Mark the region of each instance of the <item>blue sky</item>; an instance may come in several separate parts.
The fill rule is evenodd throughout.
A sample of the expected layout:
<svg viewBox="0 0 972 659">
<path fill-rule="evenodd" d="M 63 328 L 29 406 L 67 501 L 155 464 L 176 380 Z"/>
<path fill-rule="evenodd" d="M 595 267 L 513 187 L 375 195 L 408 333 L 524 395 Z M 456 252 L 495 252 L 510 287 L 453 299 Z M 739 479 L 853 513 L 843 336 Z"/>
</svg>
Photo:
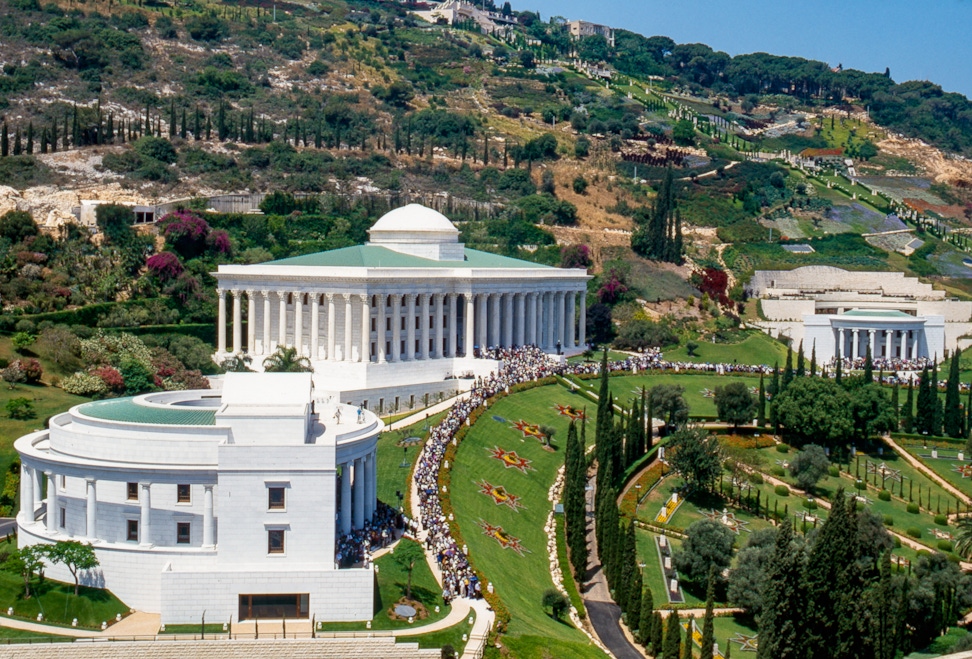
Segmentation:
<svg viewBox="0 0 972 659">
<path fill-rule="evenodd" d="M 814 0 L 798 3 L 791 0 L 611 0 L 600 2 L 574 0 L 513 0 L 514 9 L 539 10 L 544 21 L 553 15 L 602 23 L 651 36 L 666 35 L 681 43 L 700 42 L 733 55 L 754 52 L 806 57 L 861 70 L 883 72 L 887 66 L 896 82 L 914 79 L 931 80 L 946 89 L 972 97 L 972 41 L 967 34 L 972 26 L 972 0 L 933 0 L 924 3 L 911 0 Z"/>
</svg>

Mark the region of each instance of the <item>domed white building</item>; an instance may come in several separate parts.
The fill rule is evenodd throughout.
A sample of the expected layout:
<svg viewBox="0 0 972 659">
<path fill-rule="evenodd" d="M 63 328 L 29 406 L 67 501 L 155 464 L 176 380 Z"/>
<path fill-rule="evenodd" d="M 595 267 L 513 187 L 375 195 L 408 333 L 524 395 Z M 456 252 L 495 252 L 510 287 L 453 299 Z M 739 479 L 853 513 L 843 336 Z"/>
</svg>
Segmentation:
<svg viewBox="0 0 972 659">
<path fill-rule="evenodd" d="M 127 604 L 140 610 L 161 613 L 163 623 L 199 622 L 202 615 L 217 621 L 283 617 L 343 621 L 372 619 L 374 578 L 372 567 L 338 569 L 335 560 L 335 534 L 364 526 L 376 512 L 376 442 L 384 424 L 372 414 L 347 405 L 317 401 L 310 374 L 227 374 L 220 393 L 207 390 L 159 393 L 84 403 L 50 419 L 49 429 L 23 436 L 14 443 L 22 462 L 18 540 L 20 547 L 70 539 L 92 544 L 102 566 L 82 575 L 82 583 L 109 588 Z M 46 570 L 54 578 L 73 581 L 63 565 Z"/>
<path fill-rule="evenodd" d="M 219 284 L 218 360 L 238 352 L 252 356 L 254 369 L 280 345 L 294 347 L 313 362 L 318 389 L 332 392 L 335 398 L 385 410 L 414 407 L 423 394 L 447 393 L 468 388 L 468 380 L 456 380 L 460 376 L 485 374 L 497 367 L 495 362 L 473 359 L 478 348 L 537 345 L 552 353 L 572 354 L 582 351 L 585 343 L 587 274 L 585 269 L 560 269 L 466 248 L 459 240 L 459 230 L 443 215 L 422 205 L 411 204 L 386 213 L 370 228 L 368 244 L 252 265 L 221 265 L 215 275 Z M 232 297 L 231 343 L 227 343 L 227 295 Z"/>
</svg>

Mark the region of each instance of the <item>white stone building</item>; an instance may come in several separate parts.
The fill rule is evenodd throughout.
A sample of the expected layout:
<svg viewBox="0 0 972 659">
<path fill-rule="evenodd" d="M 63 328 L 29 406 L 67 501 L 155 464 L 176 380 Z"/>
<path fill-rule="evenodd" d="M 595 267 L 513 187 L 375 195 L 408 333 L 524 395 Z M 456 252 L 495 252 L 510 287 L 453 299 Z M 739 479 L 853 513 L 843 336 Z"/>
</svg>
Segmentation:
<svg viewBox="0 0 972 659">
<path fill-rule="evenodd" d="M 869 272 L 849 271 L 827 266 L 807 266 L 788 271 L 756 271 L 748 287 L 749 294 L 759 297 L 763 319 L 754 324 L 771 335 L 790 340 L 795 347 L 802 341 L 807 355 L 814 346 L 818 360 L 826 363 L 838 354 L 850 359 L 864 358 L 869 346 L 874 358 L 897 359 L 910 362 L 919 358 L 944 359 L 945 351 L 969 345 L 967 337 L 972 331 L 972 302 L 948 298 L 945 293 L 900 272 Z"/>
<path fill-rule="evenodd" d="M 581 20 L 575 20 L 568 23 L 568 27 L 571 35 L 576 39 L 599 35 L 604 37 L 610 47 L 615 47 L 615 36 L 614 29 L 608 26 L 589 22 Z"/>
<path fill-rule="evenodd" d="M 486 375 L 498 366 L 494 361 L 473 358 L 479 348 L 537 345 L 552 353 L 574 354 L 585 349 L 587 270 L 556 268 L 465 248 L 454 225 L 441 213 L 412 203 L 387 213 L 371 227 L 368 244 L 252 265 L 222 265 L 215 274 L 219 285 L 218 361 L 236 352 L 250 355 L 254 369 L 280 345 L 292 347 L 312 361 L 318 392 L 330 392 L 335 398 L 385 410 L 415 407 L 425 394 L 442 394 L 468 389 L 468 375 Z M 228 298 L 231 302 L 231 334 L 227 337 Z"/>
<path fill-rule="evenodd" d="M 335 534 L 364 526 L 376 511 L 376 442 L 384 424 L 372 414 L 347 405 L 321 403 L 316 398 L 310 374 L 229 374 L 220 393 L 207 390 L 159 393 L 84 403 L 50 419 L 49 429 L 23 436 L 14 443 L 22 461 L 18 540 L 20 547 L 71 538 L 92 544 L 102 566 L 82 575 L 82 583 L 108 588 L 132 608 L 161 614 L 163 623 L 198 623 L 204 611 L 208 621 L 223 621 L 283 617 L 343 621 L 372 619 L 374 578 L 372 567 L 338 569 L 335 560 Z M 65 566 L 53 566 L 46 571 L 52 578 L 73 581 Z"/>
</svg>

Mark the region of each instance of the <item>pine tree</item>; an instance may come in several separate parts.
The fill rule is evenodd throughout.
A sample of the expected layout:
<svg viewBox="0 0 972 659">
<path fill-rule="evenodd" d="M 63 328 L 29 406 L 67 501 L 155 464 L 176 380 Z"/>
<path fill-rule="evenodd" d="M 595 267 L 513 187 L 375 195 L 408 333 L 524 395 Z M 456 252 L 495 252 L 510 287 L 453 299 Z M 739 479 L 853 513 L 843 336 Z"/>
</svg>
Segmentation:
<svg viewBox="0 0 972 659">
<path fill-rule="evenodd" d="M 714 615 L 713 610 L 714 606 L 715 590 L 714 570 L 710 570 L 707 588 L 705 613 L 703 623 L 701 646 L 700 659 L 713 659 L 714 655 Z"/>
<path fill-rule="evenodd" d="M 774 552 L 764 577 L 763 611 L 760 616 L 758 629 L 759 639 L 757 659 L 801 659 L 807 655 L 803 639 L 807 630 L 804 625 L 805 605 L 803 586 L 804 556 L 802 549 L 795 545 L 793 526 L 788 522 L 783 522 L 778 528 Z"/>
<path fill-rule="evenodd" d="M 914 390 L 912 382 L 910 380 L 907 387 L 906 399 L 904 406 L 900 414 L 902 428 L 905 433 L 911 433 L 915 430 L 914 425 Z"/>
<path fill-rule="evenodd" d="M 863 373 L 863 380 L 864 384 L 869 384 L 874 382 L 873 374 L 873 362 L 870 345 L 868 342 L 866 349 L 865 359 Z"/>
<path fill-rule="evenodd" d="M 672 610 L 669 615 L 666 621 L 665 632 L 661 659 L 680 659 L 681 639 L 681 628 L 677 610 Z"/>
<path fill-rule="evenodd" d="M 816 358 L 815 343 L 815 339 L 812 345 L 810 365 L 809 369 L 809 373 L 810 377 L 814 377 L 816 375 L 817 367 Z"/>
<path fill-rule="evenodd" d="M 638 643 L 646 647 L 650 644 L 654 612 L 653 594 L 649 586 L 643 587 L 638 626 Z"/>
<path fill-rule="evenodd" d="M 957 349 L 952 356 L 946 390 L 944 408 L 944 433 L 950 437 L 955 438 L 962 437 L 962 414 L 959 387 L 959 364 L 961 351 Z"/>
<path fill-rule="evenodd" d="M 788 345 L 784 369 L 782 375 L 782 381 L 779 393 L 783 393 L 794 378 L 793 363 L 793 353 L 792 348 Z"/>
<path fill-rule="evenodd" d="M 761 428 L 765 426 L 766 420 L 765 416 L 766 408 L 766 394 L 764 382 L 764 375 L 761 371 L 760 376 L 757 406 L 757 425 Z"/>
<path fill-rule="evenodd" d="M 799 347 L 797 358 L 796 377 L 805 377 L 805 360 L 802 339 L 799 345 Z"/>
</svg>

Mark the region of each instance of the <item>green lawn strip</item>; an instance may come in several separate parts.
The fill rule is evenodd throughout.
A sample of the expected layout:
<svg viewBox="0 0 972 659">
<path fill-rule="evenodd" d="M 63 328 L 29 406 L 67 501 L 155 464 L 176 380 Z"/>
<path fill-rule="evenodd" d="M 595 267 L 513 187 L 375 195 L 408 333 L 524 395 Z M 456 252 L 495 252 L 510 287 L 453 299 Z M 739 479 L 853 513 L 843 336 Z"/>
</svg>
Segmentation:
<svg viewBox="0 0 972 659">
<path fill-rule="evenodd" d="M 960 445 L 955 448 L 937 448 L 939 458 L 930 458 L 932 448 L 924 448 L 921 442 L 897 439 L 897 444 L 944 480 L 955 487 L 968 496 L 972 497 L 972 479 L 963 476 L 954 469 L 957 464 L 957 452 L 964 451 L 964 447 Z M 968 458 L 962 464 L 969 465 Z"/>
<path fill-rule="evenodd" d="M 932 659 L 949 653 L 952 648 L 958 641 L 969 633 L 968 631 L 959 627 L 951 627 L 944 635 L 937 638 L 927 647 L 919 651 L 913 652 L 905 657 L 905 659 Z"/>
<path fill-rule="evenodd" d="M 89 399 L 69 394 L 59 388 L 44 384 L 34 385 L 21 384 L 12 389 L 7 384 L 0 388 L 0 469 L 4 474 L 16 457 L 16 453 L 13 448 L 13 442 L 21 436 L 46 427 L 46 421 L 49 417 L 67 411 L 70 407 L 88 401 Z M 12 399 L 21 397 L 29 399 L 33 404 L 35 415 L 34 419 L 20 420 L 10 419 L 5 412 L 5 405 Z"/>
<path fill-rule="evenodd" d="M 574 579 L 568 557 L 564 524 L 564 516 L 561 514 L 555 516 L 557 549 L 558 562 L 560 566 L 563 576 L 564 586 L 568 594 L 570 602 L 578 612 L 578 615 L 582 618 L 586 618 L 586 610 Z"/>
<path fill-rule="evenodd" d="M 758 634 L 753 621 L 737 614 L 717 616 L 713 620 L 714 637 L 722 654 L 725 654 L 730 639 L 734 638 L 739 634 L 746 636 L 754 636 Z M 741 653 L 735 656 L 746 656 L 750 653 L 743 654 L 738 643 L 732 642 L 732 654 Z M 697 619 L 697 624 L 701 625 L 702 621 Z"/>
<path fill-rule="evenodd" d="M 399 600 L 405 596 L 408 577 L 407 571 L 395 561 L 394 554 L 388 553 L 378 558 L 375 563 L 378 569 L 377 581 L 378 585 L 375 607 L 375 615 L 371 623 L 371 629 L 376 630 L 401 629 L 430 624 L 447 616 L 452 608 L 442 600 L 441 591 L 426 561 L 415 564 L 412 573 L 412 599 L 417 600 L 425 606 L 428 612 L 428 617 L 410 625 L 406 620 L 392 620 L 387 613 Z M 323 623 L 321 627 L 322 631 L 358 631 L 368 628 L 365 622 L 353 623 Z M 404 538 L 401 542 L 415 542 Z M 439 613 L 434 610 L 436 606 L 440 607 Z"/>
<path fill-rule="evenodd" d="M 395 492 L 407 493 L 410 487 L 411 467 L 425 440 L 428 431 L 424 430 L 427 421 L 423 420 L 399 430 L 383 432 L 379 438 L 377 449 L 378 453 L 377 462 L 378 475 L 377 498 L 387 504 L 398 507 L 399 502 Z M 419 436 L 421 442 L 409 445 L 406 451 L 399 445 L 402 439 Z M 430 428 L 436 424 L 445 416 L 446 412 L 441 412 L 429 417 L 428 424 Z M 407 466 L 403 467 L 403 462 L 407 462 Z"/>
<path fill-rule="evenodd" d="M 451 494 L 457 522 L 471 561 L 486 577 L 510 611 L 512 620 L 503 641 L 517 657 L 564 656 L 604 656 L 584 634 L 567 624 L 553 620 L 541 607 L 542 593 L 553 586 L 548 563 L 544 526 L 551 503 L 547 500 L 548 490 L 564 460 L 563 448 L 569 419 L 559 414 L 554 405 L 577 405 L 580 396 L 560 386 L 552 385 L 524 391 L 499 400 L 472 427 L 459 445 L 451 476 Z M 553 426 L 556 430 L 553 452 L 545 450 L 537 439 L 526 437 L 512 425 L 519 420 L 532 424 Z M 505 488 L 508 493 L 520 497 L 523 507 L 518 510 L 494 503 L 492 498 L 479 492 L 481 480 Z M 494 537 L 485 535 L 480 525 L 481 521 L 503 528 L 504 532 L 518 539 L 523 549 L 522 555 L 510 548 L 504 549 Z M 496 446 L 531 461 L 526 473 L 507 467 L 489 454 Z M 594 441 L 593 423 L 587 427 L 587 440 Z M 556 642 L 562 651 L 554 652 L 550 647 Z M 544 640 L 534 644 L 527 637 Z"/>
<path fill-rule="evenodd" d="M 30 599 L 23 599 L 23 581 L 19 575 L 0 571 L 0 610 L 5 612 L 9 607 L 13 607 L 14 612 L 12 617 L 36 621 L 38 613 L 44 613 L 44 624 L 70 626 L 73 619 L 77 618 L 79 628 L 100 629 L 102 622 L 112 622 L 118 614 L 127 615 L 130 609 L 109 591 L 95 588 L 81 587 L 78 596 L 74 596 L 74 585 L 47 579 L 42 583 L 33 583 L 31 589 L 32 595 Z"/>
<path fill-rule="evenodd" d="M 35 643 L 74 642 L 74 638 L 69 636 L 49 634 L 35 632 L 5 627 L 0 627 L 0 644 Z"/>
<path fill-rule="evenodd" d="M 451 627 L 438 631 L 415 636 L 402 636 L 396 637 L 396 642 L 400 643 L 417 642 L 420 648 L 429 648 L 438 649 L 450 645 L 455 651 L 457 657 L 462 655 L 467 642 L 462 639 L 465 634 L 467 638 L 474 626 L 469 624 L 468 617 Z M 469 617 L 475 622 L 475 611 L 470 611 Z"/>
<path fill-rule="evenodd" d="M 778 361 L 781 365 L 785 362 L 786 350 L 784 345 L 761 332 L 748 335 L 741 343 L 714 343 L 698 341 L 699 345 L 694 351 L 695 355 L 690 355 L 683 344 L 672 350 L 666 350 L 663 355 L 664 359 L 671 361 L 701 363 L 735 363 L 753 365 L 772 365 Z"/>
<path fill-rule="evenodd" d="M 158 630 L 160 634 L 202 635 L 202 624 L 179 624 L 177 625 L 165 625 L 166 628 Z M 223 634 L 228 632 L 224 629 L 222 623 L 216 624 L 211 624 L 207 623 L 205 626 L 205 634 Z"/>
<path fill-rule="evenodd" d="M 684 499 L 667 525 L 661 525 L 681 533 L 692 523 L 705 517 L 704 511 L 726 509 L 735 514 L 737 518 L 746 523 L 749 529 L 754 530 L 770 526 L 770 522 L 736 506 L 730 501 L 722 497 L 713 496 L 703 501 L 696 499 Z M 674 475 L 670 475 L 661 481 L 658 485 L 638 507 L 637 512 L 639 519 L 649 523 L 655 523 L 655 517 L 674 492 L 682 486 L 682 480 Z M 761 491 L 761 504 L 765 506 L 768 502 L 771 511 L 776 498 L 780 500 L 779 509 L 781 515 L 784 509 L 784 503 L 789 503 L 789 513 L 795 512 L 795 503 L 800 501 L 791 494 L 788 498 L 776 496 L 771 485 L 765 483 L 761 485 L 752 485 L 752 495 L 755 499 L 757 489 Z M 746 531 L 740 537 L 740 542 L 745 542 Z M 728 473 L 724 482 L 729 483 Z"/>
</svg>

